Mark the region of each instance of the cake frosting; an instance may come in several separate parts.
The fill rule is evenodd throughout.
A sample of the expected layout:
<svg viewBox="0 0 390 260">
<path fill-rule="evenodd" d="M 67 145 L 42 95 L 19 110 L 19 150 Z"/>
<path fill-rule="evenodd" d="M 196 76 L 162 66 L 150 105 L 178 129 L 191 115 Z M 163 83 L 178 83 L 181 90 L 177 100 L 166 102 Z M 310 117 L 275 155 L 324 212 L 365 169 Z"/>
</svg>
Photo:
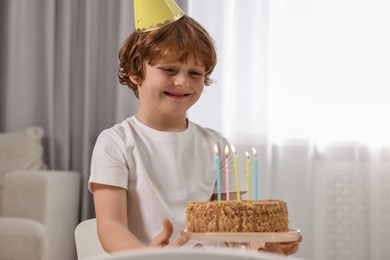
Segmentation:
<svg viewBox="0 0 390 260">
<path fill-rule="evenodd" d="M 235 200 L 229 200 L 231 201 L 188 202 L 186 214 L 187 224 L 188 231 L 193 232 L 287 232 L 289 229 L 288 210 L 286 202 L 279 200 L 243 200 L 239 201 Z"/>
</svg>

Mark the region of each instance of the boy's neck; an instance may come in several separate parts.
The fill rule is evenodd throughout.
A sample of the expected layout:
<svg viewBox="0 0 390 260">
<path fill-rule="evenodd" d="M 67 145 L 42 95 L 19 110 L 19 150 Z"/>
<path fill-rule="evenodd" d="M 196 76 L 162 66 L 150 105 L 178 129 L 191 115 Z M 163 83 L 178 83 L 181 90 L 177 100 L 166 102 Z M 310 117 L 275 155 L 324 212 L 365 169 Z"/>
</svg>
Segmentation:
<svg viewBox="0 0 390 260">
<path fill-rule="evenodd" d="M 186 116 L 177 118 L 167 117 L 155 117 L 157 116 L 151 117 L 145 116 L 139 113 L 138 113 L 134 116 L 142 123 L 158 131 L 169 132 L 182 132 L 186 130 L 188 126 L 188 120 Z"/>
</svg>

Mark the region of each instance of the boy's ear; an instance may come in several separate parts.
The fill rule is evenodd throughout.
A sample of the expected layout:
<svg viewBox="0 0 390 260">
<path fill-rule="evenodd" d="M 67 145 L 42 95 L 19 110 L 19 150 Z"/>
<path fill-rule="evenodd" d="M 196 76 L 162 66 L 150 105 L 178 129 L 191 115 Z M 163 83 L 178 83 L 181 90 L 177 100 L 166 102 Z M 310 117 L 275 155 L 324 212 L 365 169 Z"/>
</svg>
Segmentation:
<svg viewBox="0 0 390 260">
<path fill-rule="evenodd" d="M 132 83 L 136 85 L 140 85 L 141 83 L 142 82 L 138 79 L 139 78 L 133 75 L 130 75 L 129 73 L 129 78 Z"/>
</svg>

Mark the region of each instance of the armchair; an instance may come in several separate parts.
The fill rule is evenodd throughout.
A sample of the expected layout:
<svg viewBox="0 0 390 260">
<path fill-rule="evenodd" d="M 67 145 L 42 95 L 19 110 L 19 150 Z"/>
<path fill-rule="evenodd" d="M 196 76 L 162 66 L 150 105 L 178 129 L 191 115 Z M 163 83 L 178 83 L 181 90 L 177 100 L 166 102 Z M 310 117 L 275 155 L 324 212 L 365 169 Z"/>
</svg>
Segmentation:
<svg viewBox="0 0 390 260">
<path fill-rule="evenodd" d="M 78 223 L 79 217 L 79 205 L 81 182 L 81 177 L 79 173 L 72 171 L 65 171 L 45 170 L 40 157 L 36 160 L 24 161 L 19 164 L 13 161 L 23 158 L 23 156 L 16 157 L 18 153 L 11 149 L 4 150 L 4 144 L 10 142 L 4 142 L 5 134 L 0 134 L 0 163 L 7 163 L 6 167 L 0 166 L 0 187 L 0 259 L 17 260 L 72 260 L 76 259 L 76 253 L 74 237 L 74 230 Z M 42 150 L 31 144 L 21 144 L 21 139 L 14 141 L 27 152 L 32 147 L 31 154 L 35 156 Z M 33 133 L 41 135 L 42 131 L 34 129 Z M 27 156 L 27 157 L 31 159 L 34 156 Z"/>
</svg>

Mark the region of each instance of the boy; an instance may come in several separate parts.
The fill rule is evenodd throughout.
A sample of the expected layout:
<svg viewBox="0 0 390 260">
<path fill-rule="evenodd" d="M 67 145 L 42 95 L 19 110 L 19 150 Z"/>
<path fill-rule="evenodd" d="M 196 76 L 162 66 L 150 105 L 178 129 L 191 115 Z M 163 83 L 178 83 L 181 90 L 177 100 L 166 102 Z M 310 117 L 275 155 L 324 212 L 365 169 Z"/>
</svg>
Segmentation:
<svg viewBox="0 0 390 260">
<path fill-rule="evenodd" d="M 163 20 L 159 25 L 149 28 L 138 28 L 138 32 L 133 32 L 124 43 L 119 53 L 119 79 L 122 84 L 127 85 L 139 99 L 139 108 L 136 114 L 111 128 L 103 131 L 98 138 L 93 152 L 89 188 L 93 193 L 100 241 L 107 252 L 112 252 L 151 246 L 182 246 L 189 240 L 179 234 L 185 227 L 185 217 L 186 205 L 189 200 L 207 201 L 215 198 L 215 190 L 216 177 L 214 145 L 221 151 L 230 143 L 216 131 L 204 128 L 188 120 L 186 115 L 187 111 L 201 96 L 204 86 L 211 83 L 210 75 L 216 64 L 216 53 L 213 41 L 205 29 L 193 19 L 183 14 L 180 9 L 174 9 L 171 20 L 167 21 Z M 236 199 L 234 176 L 231 172 L 230 199 Z M 220 171 L 224 173 L 225 157 L 220 152 Z M 223 192 L 225 182 L 224 175 L 221 175 L 221 189 Z M 157 1 L 153 2 L 163 5 L 170 1 Z M 148 1 L 142 0 L 134 3 L 142 4 Z M 143 20 L 136 17 L 136 22 Z M 174 241 L 168 241 L 172 236 Z M 161 221 L 163 228 L 161 232 Z"/>
</svg>

